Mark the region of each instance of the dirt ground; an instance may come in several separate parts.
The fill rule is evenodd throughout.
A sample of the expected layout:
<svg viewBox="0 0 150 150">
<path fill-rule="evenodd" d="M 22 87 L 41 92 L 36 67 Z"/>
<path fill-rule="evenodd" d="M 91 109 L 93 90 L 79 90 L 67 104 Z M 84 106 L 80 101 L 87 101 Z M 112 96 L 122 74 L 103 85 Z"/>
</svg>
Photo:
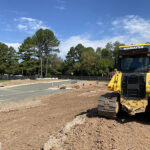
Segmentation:
<svg viewBox="0 0 150 150">
<path fill-rule="evenodd" d="M 130 119 L 126 118 L 127 122 L 123 124 L 119 119 L 118 121 L 114 120 L 109 120 L 104 118 L 100 118 L 96 116 L 91 117 L 87 116 L 88 112 L 87 114 L 82 116 L 82 119 L 85 119 L 84 123 L 75 125 L 71 130 L 64 135 L 56 134 L 53 136 L 57 139 L 62 139 L 59 141 L 62 141 L 54 144 L 49 147 L 53 150 L 57 149 L 66 150 L 97 150 L 149 150 L 150 148 L 150 121 L 147 122 L 145 116 L 142 115 L 137 117 L 130 118 Z M 55 138 L 51 138 L 52 140 Z"/>
<path fill-rule="evenodd" d="M 111 120 L 104 118 L 99 118 L 97 115 L 97 100 L 101 94 L 107 91 L 105 82 L 80 82 L 79 84 L 73 85 L 77 88 L 69 92 L 65 93 L 61 93 L 49 96 L 45 96 L 35 101 L 31 101 L 31 105 L 26 105 L 25 101 L 19 104 L 14 108 L 6 111 L 0 112 L 0 141 L 2 144 L 2 148 L 6 150 L 38 150 L 42 148 L 42 147 L 46 150 L 50 149 L 55 150 L 99 150 L 123 150 L 121 149 L 130 150 L 150 150 L 150 122 L 148 118 L 143 114 L 138 115 L 133 117 L 129 117 L 126 113 L 121 116 L 116 120 Z M 9 104 L 5 104 L 5 107 L 9 106 Z M 17 106 L 21 105 L 21 107 Z"/>
<path fill-rule="evenodd" d="M 2 81 L 4 80 L 0 81 L 0 87 L 7 86 L 18 85 L 23 84 L 36 83 L 44 82 L 57 81 L 57 79 L 51 80 L 34 80 L 26 79 L 24 80 L 19 79 L 15 80 L 10 80 L 6 81 L 8 80 Z"/>
</svg>

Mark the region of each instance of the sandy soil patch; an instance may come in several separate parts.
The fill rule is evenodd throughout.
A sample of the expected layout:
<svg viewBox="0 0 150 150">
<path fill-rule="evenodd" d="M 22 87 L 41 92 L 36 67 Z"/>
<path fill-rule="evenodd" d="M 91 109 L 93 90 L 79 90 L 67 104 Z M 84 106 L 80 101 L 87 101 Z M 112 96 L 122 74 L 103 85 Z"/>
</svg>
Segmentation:
<svg viewBox="0 0 150 150">
<path fill-rule="evenodd" d="M 81 117 L 82 116 L 78 116 L 70 122 L 68 122 L 58 133 L 57 132 L 55 136 L 55 134 L 50 136 L 49 140 L 45 143 L 43 147 L 45 149 L 43 150 L 48 150 L 56 148 L 60 150 L 63 149 L 62 146 L 63 144 L 67 139 L 68 138 L 67 135 L 74 126 L 82 124 L 85 122 L 85 118 Z"/>
<path fill-rule="evenodd" d="M 0 140 L 3 149 L 16 150 L 36 150 L 42 148 L 43 144 L 47 142 L 50 136 L 54 134 L 55 132 L 60 131 L 65 124 L 72 121 L 75 117 L 78 114 L 96 106 L 97 106 L 97 101 L 100 94 L 103 94 L 98 90 L 106 88 L 106 83 L 99 83 L 97 86 L 96 82 L 92 82 L 93 84 L 90 83 L 85 86 L 81 88 L 72 90 L 71 92 L 55 94 L 56 95 L 45 96 L 34 101 L 33 100 L 19 104 L 18 102 L 11 103 L 5 103 L 0 104 L 2 109 L 7 111 L 0 112 Z M 88 92 L 93 96 L 88 97 L 84 95 L 82 96 L 77 96 L 82 94 Z M 94 93 L 89 91 L 96 91 L 97 95 L 92 95 Z M 103 86 L 100 85 L 103 84 Z M 31 101 L 31 106 L 30 104 Z"/>
<path fill-rule="evenodd" d="M 141 150 L 149 150 L 150 148 L 150 119 L 149 115 L 144 113 L 138 114 L 134 116 L 130 116 L 126 113 L 124 113 L 117 118 L 117 120 L 113 120 L 99 117 L 97 113 L 97 107 L 95 101 L 93 101 L 94 106 L 93 108 L 91 104 L 91 108 L 86 111 L 82 111 L 78 114 L 77 115 L 77 119 L 79 116 L 81 120 L 81 117 L 83 121 L 82 123 L 78 123 L 72 126 L 71 127 L 68 132 L 64 132 L 63 129 L 57 132 L 50 136 L 49 140 L 44 144 L 44 150 L 81 150 L 79 149 L 86 150 Z M 89 98 L 97 98 L 98 95 L 100 91 L 102 92 L 106 91 L 106 87 L 105 84 L 101 84 L 101 88 L 94 90 L 89 89 L 91 90 L 84 91 L 76 96 L 79 98 L 84 97 L 85 100 Z M 94 85 L 93 83 L 93 87 L 97 87 Z"/>
<path fill-rule="evenodd" d="M 38 150 L 44 146 L 45 150 L 81 150 L 98 150 L 96 149 L 105 150 L 150 150 L 150 121 L 149 117 L 145 114 L 140 114 L 132 117 L 127 115 L 126 113 L 122 114 L 117 120 L 112 120 L 104 118 L 97 117 L 97 101 L 100 95 L 107 91 L 106 87 L 106 83 L 102 82 L 97 83 L 95 82 L 84 82 L 82 83 L 78 83 L 79 88 L 75 89 L 70 92 L 66 93 L 61 93 L 49 96 L 45 96 L 38 99 L 34 101 L 33 100 L 20 104 L 16 102 L 11 104 L 13 106 L 9 109 L 6 109 L 6 111 L 0 112 L 0 140 L 3 149 L 12 150 Z M 10 106 L 6 102 L 5 107 Z M 12 107 L 16 104 L 16 108 Z M 74 85 L 67 85 L 71 87 Z M 3 107 L 1 103 L 1 110 Z"/>
<path fill-rule="evenodd" d="M 96 117 L 98 116 L 89 117 L 86 115 L 83 116 L 85 120 L 84 124 L 74 126 L 66 136 L 67 136 L 61 145 L 61 149 L 64 150 L 71 150 L 69 149 L 76 150 L 80 149 L 85 150 L 123 150 L 149 150 L 150 148 L 150 120 L 148 120 L 144 114 L 140 115 L 135 116 L 137 117 L 132 117 L 126 116 L 126 121 L 128 122 L 121 122 L 121 120 L 112 120 Z M 56 144 L 52 149 L 53 150 L 59 149 Z"/>
<path fill-rule="evenodd" d="M 33 80 L 27 79 L 23 80 L 17 79 L 19 80 L 10 80 L 2 82 L 0 82 L 0 85 L 1 87 L 6 86 L 18 85 L 23 84 L 38 83 L 45 82 L 55 81 L 59 81 L 57 79 L 53 80 Z"/>
</svg>

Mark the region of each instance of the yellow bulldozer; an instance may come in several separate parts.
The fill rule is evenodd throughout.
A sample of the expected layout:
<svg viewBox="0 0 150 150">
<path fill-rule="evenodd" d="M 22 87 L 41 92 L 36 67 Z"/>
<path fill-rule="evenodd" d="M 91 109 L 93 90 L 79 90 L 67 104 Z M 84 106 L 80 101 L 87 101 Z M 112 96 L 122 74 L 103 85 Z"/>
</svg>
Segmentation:
<svg viewBox="0 0 150 150">
<path fill-rule="evenodd" d="M 108 90 L 111 91 L 107 93 L 103 95 L 102 94 L 98 102 L 98 114 L 105 117 L 110 118 L 116 118 L 119 113 L 123 111 L 124 111 L 131 115 L 134 115 L 138 113 L 146 112 L 150 111 L 150 44 L 140 44 L 136 45 L 120 46 L 119 48 L 117 64 L 117 69 L 115 69 L 115 73 L 112 78 L 108 85 Z"/>
</svg>

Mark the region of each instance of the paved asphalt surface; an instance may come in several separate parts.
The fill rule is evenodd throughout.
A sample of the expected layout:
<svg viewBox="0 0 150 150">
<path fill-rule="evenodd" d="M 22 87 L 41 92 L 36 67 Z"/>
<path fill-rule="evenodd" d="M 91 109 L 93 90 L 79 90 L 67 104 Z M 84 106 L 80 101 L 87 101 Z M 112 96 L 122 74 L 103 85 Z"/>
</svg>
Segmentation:
<svg viewBox="0 0 150 150">
<path fill-rule="evenodd" d="M 21 85 L 9 87 L 3 87 L 5 88 L 1 87 L 0 90 L 0 101 L 9 101 L 22 100 L 28 98 L 32 98 L 36 97 L 40 95 L 45 95 L 54 94 L 60 92 L 66 92 L 71 89 L 51 89 L 52 85 L 52 84 L 56 86 L 56 85 L 60 85 L 68 83 L 72 83 L 72 84 L 77 82 L 78 81 L 70 80 L 65 80 L 63 81 L 53 81 L 53 84 L 52 82 L 46 83 L 40 83 L 24 85 Z"/>
</svg>

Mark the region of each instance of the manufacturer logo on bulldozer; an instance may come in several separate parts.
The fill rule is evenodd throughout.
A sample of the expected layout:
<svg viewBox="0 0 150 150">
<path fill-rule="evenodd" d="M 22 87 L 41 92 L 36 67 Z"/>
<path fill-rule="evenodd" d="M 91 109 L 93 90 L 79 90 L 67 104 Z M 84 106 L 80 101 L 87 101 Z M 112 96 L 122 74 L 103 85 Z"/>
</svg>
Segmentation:
<svg viewBox="0 0 150 150">
<path fill-rule="evenodd" d="M 124 47 L 123 50 L 136 49 L 141 49 L 145 47 L 143 46 L 134 46 L 132 47 Z"/>
</svg>

